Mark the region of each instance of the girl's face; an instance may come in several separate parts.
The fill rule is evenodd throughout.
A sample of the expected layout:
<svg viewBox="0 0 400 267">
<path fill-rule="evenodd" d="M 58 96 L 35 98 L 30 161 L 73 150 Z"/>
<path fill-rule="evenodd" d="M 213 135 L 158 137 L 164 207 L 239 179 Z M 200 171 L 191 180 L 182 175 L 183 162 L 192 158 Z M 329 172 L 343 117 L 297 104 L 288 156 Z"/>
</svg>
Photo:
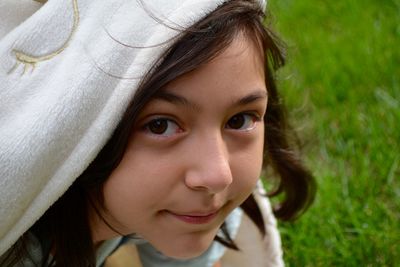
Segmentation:
<svg viewBox="0 0 400 267">
<path fill-rule="evenodd" d="M 222 223 L 229 213 L 246 199 L 252 191 L 260 174 L 262 166 L 264 130 L 263 118 L 267 103 L 267 93 L 264 79 L 263 56 L 253 42 L 242 36 L 238 36 L 226 50 L 209 63 L 173 81 L 158 95 L 147 104 L 139 116 L 126 151 L 121 162 L 104 185 L 104 195 L 106 212 L 105 218 L 112 226 L 123 234 L 136 233 L 148 241 L 165 255 L 176 258 L 191 258 L 199 255 L 209 247 Z M 117 234 L 98 219 L 94 219 L 92 227 L 95 241 L 111 238 Z"/>
</svg>

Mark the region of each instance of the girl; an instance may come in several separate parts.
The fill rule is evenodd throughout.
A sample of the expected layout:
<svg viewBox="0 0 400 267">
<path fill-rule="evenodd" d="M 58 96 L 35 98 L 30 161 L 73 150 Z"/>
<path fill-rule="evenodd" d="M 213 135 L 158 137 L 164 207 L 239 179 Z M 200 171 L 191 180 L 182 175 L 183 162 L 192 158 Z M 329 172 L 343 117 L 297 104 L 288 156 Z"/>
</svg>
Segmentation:
<svg viewBox="0 0 400 267">
<path fill-rule="evenodd" d="M 254 192 L 263 165 L 269 164 L 280 177 L 280 183 L 273 195 L 284 193 L 285 197 L 273 212 L 278 218 L 289 220 L 301 214 L 311 203 L 314 193 L 314 182 L 287 140 L 287 128 L 283 111 L 274 82 L 274 70 L 283 64 L 283 56 L 274 35 L 263 26 L 265 2 L 256 0 L 158 1 L 50 1 L 42 6 L 29 7 L 35 12 L 22 22 L 5 24 L 0 45 L 1 82 L 1 152 L 0 242 L 1 266 L 101 266 L 110 254 L 125 243 L 135 243 L 142 266 L 210 266 L 221 263 L 225 248 L 242 249 L 238 240 L 241 225 L 249 218 L 266 242 L 277 238 L 267 201 Z M 281 264 L 280 254 L 269 253 L 275 248 L 265 252 L 272 264 Z"/>
</svg>

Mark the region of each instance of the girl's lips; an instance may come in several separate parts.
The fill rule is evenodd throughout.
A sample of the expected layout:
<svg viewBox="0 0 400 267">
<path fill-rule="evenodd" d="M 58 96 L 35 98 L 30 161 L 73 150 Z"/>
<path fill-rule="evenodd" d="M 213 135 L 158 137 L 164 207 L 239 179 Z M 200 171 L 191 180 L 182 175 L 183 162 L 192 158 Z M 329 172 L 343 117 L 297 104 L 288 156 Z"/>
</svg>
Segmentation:
<svg viewBox="0 0 400 267">
<path fill-rule="evenodd" d="M 193 214 L 177 214 L 170 211 L 167 212 L 177 219 L 186 223 L 193 224 L 205 224 L 210 222 L 217 216 L 218 212 L 218 211 L 208 213 L 203 215 Z"/>
</svg>

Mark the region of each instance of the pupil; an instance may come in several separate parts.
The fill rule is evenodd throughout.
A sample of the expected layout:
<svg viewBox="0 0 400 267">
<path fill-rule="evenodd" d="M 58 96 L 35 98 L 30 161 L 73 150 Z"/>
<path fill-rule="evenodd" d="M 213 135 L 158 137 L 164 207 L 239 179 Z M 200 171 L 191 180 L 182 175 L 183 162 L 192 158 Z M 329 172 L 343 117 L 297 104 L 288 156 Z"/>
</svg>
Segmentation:
<svg viewBox="0 0 400 267">
<path fill-rule="evenodd" d="M 230 128 L 235 129 L 240 129 L 244 124 L 245 120 L 243 115 L 237 115 L 233 117 L 229 120 L 229 122 L 228 123 Z"/>
<path fill-rule="evenodd" d="M 153 133 L 158 134 L 162 134 L 167 130 L 168 124 L 166 120 L 155 120 L 149 124 L 149 130 Z"/>
</svg>

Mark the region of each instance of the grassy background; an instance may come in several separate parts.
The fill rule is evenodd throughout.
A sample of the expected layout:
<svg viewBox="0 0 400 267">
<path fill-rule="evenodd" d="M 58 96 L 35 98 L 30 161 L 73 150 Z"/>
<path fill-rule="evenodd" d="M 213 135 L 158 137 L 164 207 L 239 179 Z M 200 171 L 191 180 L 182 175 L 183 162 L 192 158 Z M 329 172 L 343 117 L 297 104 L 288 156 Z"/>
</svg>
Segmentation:
<svg viewBox="0 0 400 267">
<path fill-rule="evenodd" d="M 275 27 L 288 45 L 288 63 L 279 73 L 279 81 L 285 101 L 290 111 L 291 120 L 305 144 L 304 157 L 317 178 L 318 191 L 315 203 L 306 214 L 294 223 L 280 223 L 286 264 L 290 266 L 400 266 L 400 35 L 400 0 L 343 0 L 339 1 L 273 0 L 268 2 L 273 18 Z"/>
</svg>

